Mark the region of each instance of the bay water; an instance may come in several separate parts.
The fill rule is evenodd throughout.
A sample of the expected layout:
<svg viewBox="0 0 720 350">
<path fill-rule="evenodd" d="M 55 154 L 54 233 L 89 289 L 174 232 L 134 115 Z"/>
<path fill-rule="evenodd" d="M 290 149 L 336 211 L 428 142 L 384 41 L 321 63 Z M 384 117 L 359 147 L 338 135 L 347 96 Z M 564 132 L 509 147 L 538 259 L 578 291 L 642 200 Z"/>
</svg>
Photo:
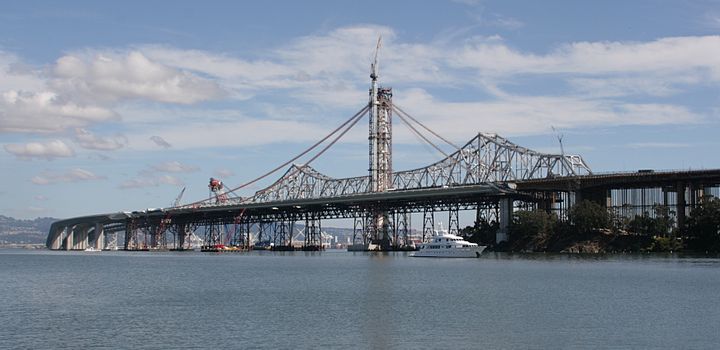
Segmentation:
<svg viewBox="0 0 720 350">
<path fill-rule="evenodd" d="M 410 258 L 407 253 L 297 252 L 208 253 L 192 252 L 67 252 L 0 249 L 0 348 L 25 349 L 184 349 L 572 349 L 716 349 L 720 347 L 720 259 L 671 255 L 607 255 L 601 256 L 484 254 L 480 259 Z"/>
</svg>

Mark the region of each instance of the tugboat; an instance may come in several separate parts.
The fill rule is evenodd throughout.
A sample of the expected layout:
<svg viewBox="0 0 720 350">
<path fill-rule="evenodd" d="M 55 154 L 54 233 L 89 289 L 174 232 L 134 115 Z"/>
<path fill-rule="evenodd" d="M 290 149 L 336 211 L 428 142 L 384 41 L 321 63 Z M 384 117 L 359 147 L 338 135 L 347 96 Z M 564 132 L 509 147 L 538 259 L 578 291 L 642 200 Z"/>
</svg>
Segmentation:
<svg viewBox="0 0 720 350">
<path fill-rule="evenodd" d="M 434 257 L 457 258 L 479 258 L 486 246 L 479 246 L 478 244 L 469 242 L 465 240 L 461 237 L 453 234 L 444 233 L 433 236 L 431 241 L 421 244 L 418 251 L 410 255 L 414 257 Z"/>
</svg>

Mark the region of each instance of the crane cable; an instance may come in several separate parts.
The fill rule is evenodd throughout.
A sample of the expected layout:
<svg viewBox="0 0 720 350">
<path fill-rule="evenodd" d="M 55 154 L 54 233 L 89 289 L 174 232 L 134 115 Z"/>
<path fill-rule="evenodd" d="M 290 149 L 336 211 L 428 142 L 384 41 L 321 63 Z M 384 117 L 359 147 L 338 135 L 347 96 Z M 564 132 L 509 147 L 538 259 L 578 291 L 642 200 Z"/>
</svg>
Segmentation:
<svg viewBox="0 0 720 350">
<path fill-rule="evenodd" d="M 225 193 L 232 193 L 238 195 L 234 192 L 257 182 L 267 177 L 288 165 L 311 151 L 331 137 L 333 135 L 350 123 L 354 126 L 360 118 L 362 116 L 369 110 L 370 106 L 366 105 L 359 111 L 349 119 L 347 120 L 322 139 L 311 146 L 296 156 L 284 163 L 256 178 L 230 190 Z M 204 199 L 199 201 L 198 201 L 181 206 L 182 207 L 191 207 L 205 202 L 210 199 Z M 338 140 L 336 138 L 330 145 L 334 144 Z M 344 135 L 349 129 L 347 129 L 340 136 Z M 311 161 L 317 158 L 320 155 L 316 155 Z M 328 147 L 320 152 L 324 152 Z"/>
</svg>

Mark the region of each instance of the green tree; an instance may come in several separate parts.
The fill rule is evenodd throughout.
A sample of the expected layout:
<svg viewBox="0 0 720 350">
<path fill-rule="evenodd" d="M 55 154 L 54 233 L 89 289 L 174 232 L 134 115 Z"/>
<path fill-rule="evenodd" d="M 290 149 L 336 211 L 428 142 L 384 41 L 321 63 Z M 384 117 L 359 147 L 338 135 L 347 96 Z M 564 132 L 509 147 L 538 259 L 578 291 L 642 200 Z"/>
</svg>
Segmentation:
<svg viewBox="0 0 720 350">
<path fill-rule="evenodd" d="M 534 210 L 532 211 L 518 211 L 513 214 L 513 221 L 510 230 L 510 238 L 514 241 L 530 238 L 546 239 L 553 235 L 557 219 L 555 215 L 542 210 Z"/>
<path fill-rule="evenodd" d="M 568 215 L 571 222 L 579 234 L 585 234 L 598 229 L 604 229 L 609 228 L 611 221 L 610 214 L 606 208 L 594 202 L 586 200 L 583 200 L 570 208 Z"/>
<path fill-rule="evenodd" d="M 675 223 L 674 214 L 667 206 L 659 205 L 653 205 L 653 214 L 652 218 L 646 211 L 643 215 L 637 215 L 627 223 L 626 229 L 631 232 L 646 235 L 667 237 L 671 233 Z"/>
<path fill-rule="evenodd" d="M 499 225 L 496 221 L 490 222 L 484 219 L 480 219 L 479 221 L 476 221 L 474 226 L 468 226 L 460 231 L 464 237 L 468 237 L 468 241 L 479 244 L 491 246 L 495 244 L 496 234 L 499 228 Z"/>
<path fill-rule="evenodd" d="M 720 251 L 720 199 L 714 198 L 706 198 L 704 197 L 699 206 L 692 210 L 687 226 L 689 235 L 691 239 L 691 248 L 696 250 L 705 251 Z"/>
<path fill-rule="evenodd" d="M 651 223 L 650 229 L 652 234 L 654 235 L 667 237 L 672 231 L 672 229 L 675 223 L 674 212 L 669 209 L 669 207 L 662 205 L 654 205 L 653 208 L 654 213 L 654 217 Z"/>
</svg>

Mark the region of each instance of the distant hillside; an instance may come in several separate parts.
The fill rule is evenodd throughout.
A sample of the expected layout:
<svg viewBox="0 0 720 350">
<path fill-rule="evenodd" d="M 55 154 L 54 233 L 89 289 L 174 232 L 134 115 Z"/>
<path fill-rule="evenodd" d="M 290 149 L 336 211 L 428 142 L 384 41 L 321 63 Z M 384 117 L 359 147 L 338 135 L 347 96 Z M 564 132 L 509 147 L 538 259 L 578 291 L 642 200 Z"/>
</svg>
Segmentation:
<svg viewBox="0 0 720 350">
<path fill-rule="evenodd" d="M 55 218 L 37 218 L 33 220 L 20 220 L 5 216 L 0 215 L 0 245 L 7 244 L 44 244 L 52 222 L 59 220 Z"/>
</svg>

